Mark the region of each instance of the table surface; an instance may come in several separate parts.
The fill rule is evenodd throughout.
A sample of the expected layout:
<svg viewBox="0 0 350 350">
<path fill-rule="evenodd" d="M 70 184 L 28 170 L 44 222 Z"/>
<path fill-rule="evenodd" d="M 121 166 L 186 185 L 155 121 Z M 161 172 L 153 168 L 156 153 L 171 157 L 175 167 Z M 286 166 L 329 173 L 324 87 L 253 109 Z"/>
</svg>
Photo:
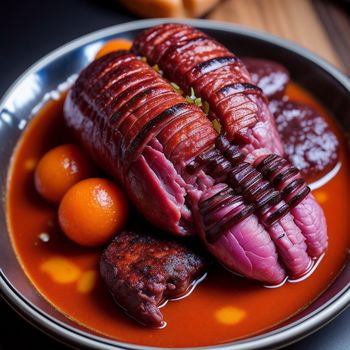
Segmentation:
<svg viewBox="0 0 350 350">
<path fill-rule="evenodd" d="M 0 12 L 0 97 L 6 89 L 24 70 L 41 57 L 59 46 L 82 35 L 101 28 L 136 19 L 133 15 L 116 5 L 116 1 L 70 0 L 51 1 L 35 0 L 28 1 L 2 0 Z M 298 42 L 321 55 L 340 69 L 349 74 L 350 46 L 350 21 L 347 13 L 329 3 L 315 0 L 226 0 L 208 14 L 205 18 L 224 20 L 252 26 Z M 19 349 L 25 344 L 26 348 L 45 349 L 67 349 L 64 345 L 56 342 L 32 327 L 19 316 L 0 298 L 0 318 L 2 325 L 0 340 L 0 350 Z M 350 307 L 327 326 L 305 339 L 286 348 L 288 350 L 310 349 L 345 350 L 350 349 Z M 294 29 L 289 31 L 283 26 L 274 25 L 270 12 L 265 8 L 267 2 L 280 20 L 284 15 Z M 13 331 L 21 336 L 13 338 Z M 267 14 L 270 20 L 266 21 Z M 298 5 L 295 9 L 293 3 Z"/>
</svg>

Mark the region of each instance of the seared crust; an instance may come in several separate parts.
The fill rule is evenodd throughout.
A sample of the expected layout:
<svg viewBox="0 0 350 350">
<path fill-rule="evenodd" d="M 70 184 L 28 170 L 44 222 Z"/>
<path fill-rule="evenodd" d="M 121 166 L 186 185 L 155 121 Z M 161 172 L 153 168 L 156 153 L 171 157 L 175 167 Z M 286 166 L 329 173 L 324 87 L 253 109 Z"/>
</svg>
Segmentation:
<svg viewBox="0 0 350 350">
<path fill-rule="evenodd" d="M 114 240 L 106 249 L 102 255 L 100 262 L 100 272 L 115 301 L 130 315 L 142 324 L 159 327 L 163 326 L 163 317 L 158 307 L 163 301 L 180 296 L 186 293 L 196 279 L 203 275 L 208 264 L 207 259 L 202 255 L 195 252 L 185 245 L 174 240 L 164 239 L 141 231 L 127 230 L 116 236 Z"/>
<path fill-rule="evenodd" d="M 259 99 L 265 99 L 260 89 L 231 89 L 223 96 L 222 89 L 233 84 L 251 83 L 250 76 L 242 63 L 235 55 L 222 45 L 202 32 L 190 26 L 175 23 L 156 26 L 144 31 L 134 42 L 133 49 L 136 53 L 146 57 L 151 65 L 158 64 L 168 79 L 177 83 L 187 94 L 193 88 L 196 94 L 208 102 L 210 106 L 209 119 L 218 118 L 223 125 L 226 135 L 231 142 L 241 129 L 252 127 L 257 123 L 258 110 L 255 102 Z"/>
</svg>

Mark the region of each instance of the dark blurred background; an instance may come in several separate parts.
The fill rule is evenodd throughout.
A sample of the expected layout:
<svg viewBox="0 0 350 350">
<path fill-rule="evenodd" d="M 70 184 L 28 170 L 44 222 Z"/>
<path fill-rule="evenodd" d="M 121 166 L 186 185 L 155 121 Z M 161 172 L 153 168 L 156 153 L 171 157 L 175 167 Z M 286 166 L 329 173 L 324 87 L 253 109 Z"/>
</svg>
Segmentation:
<svg viewBox="0 0 350 350">
<path fill-rule="evenodd" d="M 2 95 L 7 87 L 26 69 L 40 58 L 56 48 L 80 36 L 105 27 L 137 19 L 136 17 L 126 11 L 115 2 L 110 1 L 74 0 L 23 0 L 19 1 L 13 0 L 0 0 L 0 95 Z"/>
<path fill-rule="evenodd" d="M 57 1 L 41 0 L 1 0 L 0 5 L 0 97 L 19 75 L 37 60 L 59 46 L 80 36 L 101 28 L 138 19 L 138 17 L 122 7 L 117 0 L 61 0 Z M 207 11 L 204 17 L 209 19 L 222 20 L 246 25 L 275 34 L 298 43 L 316 52 L 345 72 L 350 75 L 350 16 L 349 1 L 293 0 L 218 0 L 219 3 Z M 2 327 L 0 333 L 0 349 L 66 349 L 64 346 L 49 338 L 33 328 L 13 312 L 0 297 L 0 318 Z M 330 324 L 313 335 L 287 348 L 289 350 L 311 349 L 346 350 L 350 349 L 350 308 Z"/>
<path fill-rule="evenodd" d="M 123 8 L 117 0 L 0 0 L 0 97 L 12 81 L 39 58 L 61 45 L 82 35 L 101 28 L 140 18 Z M 219 2 L 202 17 L 210 19 L 227 21 L 254 27 L 297 42 L 319 54 L 350 75 L 350 2 L 345 0 L 230 0 L 215 0 Z"/>
</svg>

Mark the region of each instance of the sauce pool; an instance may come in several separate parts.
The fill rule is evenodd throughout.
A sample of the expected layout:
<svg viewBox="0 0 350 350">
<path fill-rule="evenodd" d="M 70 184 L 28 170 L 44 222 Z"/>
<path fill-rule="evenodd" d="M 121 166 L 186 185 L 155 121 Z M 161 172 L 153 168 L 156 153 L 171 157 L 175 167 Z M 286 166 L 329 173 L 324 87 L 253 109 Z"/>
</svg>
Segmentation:
<svg viewBox="0 0 350 350">
<path fill-rule="evenodd" d="M 167 303 L 162 310 L 167 326 L 160 330 L 143 327 L 123 314 L 113 301 L 99 275 L 98 261 L 101 250 L 81 247 L 68 240 L 59 228 L 57 221 L 57 207 L 48 203 L 39 196 L 34 189 L 33 176 L 35 166 L 43 154 L 51 148 L 64 142 L 72 142 L 63 122 L 62 109 L 64 98 L 58 101 L 50 101 L 36 116 L 25 131 L 14 153 L 9 177 L 7 197 L 8 223 L 13 244 L 19 260 L 28 277 L 43 296 L 67 317 L 96 332 L 121 341 L 143 345 L 166 347 L 189 347 L 219 344 L 255 335 L 272 328 L 304 309 L 324 291 L 339 273 L 346 262 L 350 245 L 350 218 L 347 211 L 350 206 L 350 165 L 344 138 L 322 106 L 304 90 L 290 82 L 287 93 L 291 100 L 303 102 L 318 110 L 328 120 L 340 143 L 340 157 L 341 167 L 337 175 L 325 185 L 313 192 L 324 210 L 327 218 L 329 241 L 329 248 L 318 267 L 310 277 L 298 283 L 287 283 L 278 288 L 265 288 L 261 284 L 235 276 L 218 266 L 211 269 L 206 278 L 189 296 L 180 300 Z"/>
</svg>

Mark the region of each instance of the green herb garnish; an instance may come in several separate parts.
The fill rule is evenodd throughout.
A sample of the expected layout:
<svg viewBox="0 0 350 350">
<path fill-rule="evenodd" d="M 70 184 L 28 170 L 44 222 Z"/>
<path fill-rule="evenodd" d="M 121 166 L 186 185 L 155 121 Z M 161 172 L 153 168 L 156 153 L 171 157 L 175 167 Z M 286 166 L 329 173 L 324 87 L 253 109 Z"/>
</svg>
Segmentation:
<svg viewBox="0 0 350 350">
<path fill-rule="evenodd" d="M 219 135 L 221 132 L 221 125 L 219 120 L 218 119 L 214 119 L 212 122 L 214 128 Z"/>
<path fill-rule="evenodd" d="M 195 93 L 193 87 L 191 87 L 190 90 L 191 94 L 190 96 L 194 101 L 196 98 Z"/>
<path fill-rule="evenodd" d="M 209 103 L 207 101 L 203 101 L 202 103 L 202 107 L 204 108 L 202 108 L 204 113 L 207 115 L 209 114 L 209 108 L 210 110 Z"/>
<path fill-rule="evenodd" d="M 180 88 L 175 82 L 171 82 L 170 84 L 174 89 L 174 90 L 178 91 L 176 90 L 180 90 Z"/>
<path fill-rule="evenodd" d="M 170 82 L 170 84 L 173 88 L 175 92 L 176 92 L 180 95 L 184 94 L 183 93 L 183 90 L 175 83 L 174 82 Z"/>
<path fill-rule="evenodd" d="M 203 106 L 202 105 L 202 101 L 200 97 L 198 99 L 197 97 L 194 101 L 195 105 L 197 105 L 199 107 Z"/>
<path fill-rule="evenodd" d="M 186 96 L 186 101 L 190 104 L 194 103 L 194 101 L 190 96 Z"/>
<path fill-rule="evenodd" d="M 158 64 L 154 64 L 156 65 L 152 66 L 153 70 L 155 70 L 157 72 L 161 71 L 160 70 Z"/>
</svg>

